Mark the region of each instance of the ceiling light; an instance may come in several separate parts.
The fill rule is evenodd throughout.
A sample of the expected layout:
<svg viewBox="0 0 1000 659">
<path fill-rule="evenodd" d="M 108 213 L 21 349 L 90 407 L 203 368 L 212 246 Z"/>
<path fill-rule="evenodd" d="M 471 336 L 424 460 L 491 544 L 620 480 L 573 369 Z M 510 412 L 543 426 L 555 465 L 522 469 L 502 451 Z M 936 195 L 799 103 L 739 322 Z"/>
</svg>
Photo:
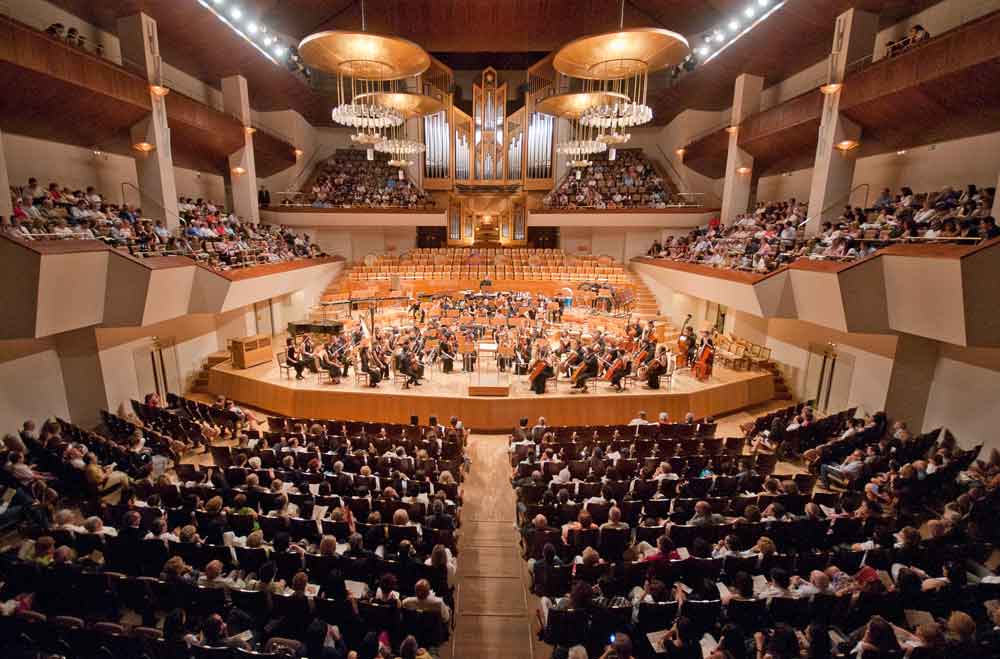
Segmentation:
<svg viewBox="0 0 1000 659">
<path fill-rule="evenodd" d="M 696 53 L 702 56 L 703 56 L 707 55 L 710 51 L 710 49 L 706 46 L 702 46 L 697 49 Z"/>
<path fill-rule="evenodd" d="M 725 39 L 724 35 L 720 32 L 716 32 L 714 35 L 714 40 L 719 43 L 722 43 Z"/>
<path fill-rule="evenodd" d="M 896 151 L 896 155 L 899 156 L 905 155 L 907 152 L 907 150 L 903 149 Z"/>
<path fill-rule="evenodd" d="M 238 20 L 242 17 L 242 11 L 237 7 L 233 7 L 230 11 L 230 15 L 233 19 Z"/>
<path fill-rule="evenodd" d="M 260 28 L 256 23 L 252 22 L 247 24 L 247 31 L 251 34 L 257 34 Z"/>
<path fill-rule="evenodd" d="M 142 141 L 144 142 L 139 142 L 133 145 L 134 149 L 143 153 L 148 153 L 153 151 L 156 147 L 152 144 L 148 142 Z"/>
<path fill-rule="evenodd" d="M 819 88 L 822 94 L 829 95 L 836 93 L 843 87 L 842 83 L 831 82 L 823 85 Z"/>
<path fill-rule="evenodd" d="M 769 0 L 758 0 L 758 4 L 762 7 L 766 7 L 769 3 Z"/>
<path fill-rule="evenodd" d="M 850 139 L 846 139 L 839 142 L 834 147 L 844 152 L 851 150 L 859 146 L 860 142 L 857 140 Z"/>
<path fill-rule="evenodd" d="M 752 18 L 755 14 L 755 10 L 753 6 L 749 6 L 745 9 L 744 13 L 748 18 Z"/>
<path fill-rule="evenodd" d="M 285 47 L 278 45 L 273 50 L 274 54 L 279 57 L 283 57 L 287 53 L 287 49 Z"/>
<path fill-rule="evenodd" d="M 728 26 L 729 30 L 735 32 L 739 29 L 740 25 L 738 21 L 734 19 L 729 22 Z"/>
<path fill-rule="evenodd" d="M 218 5 L 222 5 L 223 4 L 223 0 L 213 0 L 214 4 Z"/>
<path fill-rule="evenodd" d="M 263 41 L 266 46 L 270 46 L 274 41 L 274 38 L 270 36 L 266 36 Z"/>
</svg>

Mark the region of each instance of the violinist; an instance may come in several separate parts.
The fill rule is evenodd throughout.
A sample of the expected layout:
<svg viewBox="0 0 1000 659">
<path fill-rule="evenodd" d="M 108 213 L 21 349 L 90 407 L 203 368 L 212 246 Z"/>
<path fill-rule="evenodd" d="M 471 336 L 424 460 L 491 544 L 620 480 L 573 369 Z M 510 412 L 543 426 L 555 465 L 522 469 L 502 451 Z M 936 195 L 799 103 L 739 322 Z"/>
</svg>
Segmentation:
<svg viewBox="0 0 1000 659">
<path fill-rule="evenodd" d="M 368 386 L 372 388 L 376 387 L 382 378 L 382 364 L 374 354 L 369 347 L 370 342 L 366 339 L 361 342 L 361 347 L 359 351 L 359 358 L 361 370 L 368 374 L 369 385 Z"/>
<path fill-rule="evenodd" d="M 344 373 L 343 366 L 339 361 L 337 354 L 337 349 L 334 343 L 330 342 L 321 349 L 317 357 L 320 368 L 328 372 L 332 383 L 339 384 L 340 379 Z"/>
<path fill-rule="evenodd" d="M 318 373 L 318 367 L 316 349 L 313 343 L 311 336 L 307 334 L 301 346 L 301 354 L 300 358 L 309 369 L 314 373 Z"/>
<path fill-rule="evenodd" d="M 306 362 L 302 358 L 295 341 L 291 336 L 286 339 L 286 364 L 296 371 L 296 379 L 301 380 L 305 378 L 302 374 L 303 370 L 306 366 Z"/>
</svg>

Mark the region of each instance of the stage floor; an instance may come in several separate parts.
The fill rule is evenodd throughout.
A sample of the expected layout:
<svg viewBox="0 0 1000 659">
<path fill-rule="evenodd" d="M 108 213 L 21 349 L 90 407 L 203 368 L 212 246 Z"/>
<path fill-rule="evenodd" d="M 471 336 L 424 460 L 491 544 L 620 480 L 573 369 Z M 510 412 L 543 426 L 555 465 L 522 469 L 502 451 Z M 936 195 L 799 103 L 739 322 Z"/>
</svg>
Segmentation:
<svg viewBox="0 0 1000 659">
<path fill-rule="evenodd" d="M 699 417 L 723 414 L 771 400 L 774 394 L 773 376 L 768 372 L 738 371 L 717 367 L 707 382 L 699 382 L 686 369 L 674 375 L 672 381 L 662 380 L 660 390 L 647 390 L 639 383 L 623 392 L 617 392 L 606 382 L 598 382 L 596 392 L 578 393 L 571 391 L 569 380 L 549 380 L 547 393 L 538 396 L 530 390 L 526 376 L 498 375 L 492 363 L 484 373 L 445 373 L 429 368 L 421 386 L 405 389 L 384 379 L 376 389 L 356 384 L 353 373 L 336 385 L 321 383 L 317 375 L 306 371 L 304 380 L 282 377 L 275 362 L 243 370 L 234 368 L 228 361 L 211 368 L 208 388 L 211 393 L 224 395 L 242 403 L 287 416 L 332 419 L 351 419 L 406 423 L 415 414 L 423 424 L 431 414 L 442 420 L 457 414 L 469 428 L 481 431 L 511 429 L 522 415 L 533 420 L 543 415 L 551 425 L 601 425 L 625 423 L 643 409 L 652 421 L 664 410 L 674 420 L 680 420 L 689 410 Z M 469 385 L 498 386 L 509 382 L 509 395 L 500 397 L 469 396 Z"/>
</svg>

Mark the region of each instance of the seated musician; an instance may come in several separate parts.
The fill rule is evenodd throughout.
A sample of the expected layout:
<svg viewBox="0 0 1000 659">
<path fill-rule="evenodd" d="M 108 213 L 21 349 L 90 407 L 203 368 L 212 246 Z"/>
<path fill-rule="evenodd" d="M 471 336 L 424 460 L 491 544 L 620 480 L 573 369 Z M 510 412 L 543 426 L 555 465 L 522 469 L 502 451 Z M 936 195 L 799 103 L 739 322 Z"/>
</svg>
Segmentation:
<svg viewBox="0 0 1000 659">
<path fill-rule="evenodd" d="M 286 339 L 286 363 L 289 367 L 294 369 L 296 373 L 296 379 L 301 380 L 305 378 L 302 374 L 303 370 L 306 366 L 306 362 L 302 358 L 294 340 L 291 336 Z"/>
<path fill-rule="evenodd" d="M 318 369 L 316 357 L 316 349 L 313 343 L 311 336 L 307 334 L 302 345 L 300 358 L 308 369 L 314 373 L 318 373 Z"/>
<path fill-rule="evenodd" d="M 329 373 L 331 381 L 335 384 L 339 384 L 340 377 L 344 374 L 342 365 L 338 360 L 338 356 L 335 355 L 337 348 L 333 342 L 329 342 L 320 352 L 318 356 L 319 367 Z"/>
<path fill-rule="evenodd" d="M 410 385 L 420 386 L 421 368 L 414 355 L 410 350 L 408 344 L 403 346 L 402 351 L 398 357 L 397 370 L 407 376 L 408 380 L 404 384 L 404 389 L 408 389 Z"/>
<path fill-rule="evenodd" d="M 361 371 L 368 374 L 369 387 L 376 387 L 382 378 L 382 370 L 381 365 L 374 356 L 369 346 L 370 342 L 367 339 L 362 341 L 359 356 Z"/>
<path fill-rule="evenodd" d="M 442 363 L 442 371 L 445 373 L 451 373 L 454 368 L 454 361 L 457 350 L 457 346 L 452 339 L 446 337 L 441 340 L 440 347 L 440 355 Z"/>
<path fill-rule="evenodd" d="M 529 375 L 533 375 L 530 380 L 531 384 L 531 390 L 538 395 L 545 393 L 546 381 L 555 375 L 554 369 L 546 359 L 547 355 L 539 350 L 538 358 L 532 364 L 532 369 Z"/>
<path fill-rule="evenodd" d="M 524 375 L 528 373 L 530 351 L 526 343 L 522 340 L 515 349 L 515 358 L 514 360 L 515 374 L 520 375 Z"/>
<path fill-rule="evenodd" d="M 615 369 L 609 379 L 612 386 L 619 391 L 623 390 L 621 384 L 622 379 L 630 372 L 631 368 L 627 352 L 618 348 L 613 348 L 608 351 L 608 369 L 614 368 Z"/>
<path fill-rule="evenodd" d="M 598 360 L 596 355 L 589 347 L 585 347 L 583 360 L 580 366 L 576 367 L 578 369 L 582 368 L 577 376 L 577 370 L 573 371 L 575 378 L 573 388 L 583 391 L 586 391 L 586 384 L 589 379 L 598 375 Z"/>
<path fill-rule="evenodd" d="M 652 389 L 659 389 L 661 376 L 667 372 L 668 359 L 666 346 L 660 346 L 656 357 L 646 365 L 644 374 L 647 388 Z"/>
</svg>

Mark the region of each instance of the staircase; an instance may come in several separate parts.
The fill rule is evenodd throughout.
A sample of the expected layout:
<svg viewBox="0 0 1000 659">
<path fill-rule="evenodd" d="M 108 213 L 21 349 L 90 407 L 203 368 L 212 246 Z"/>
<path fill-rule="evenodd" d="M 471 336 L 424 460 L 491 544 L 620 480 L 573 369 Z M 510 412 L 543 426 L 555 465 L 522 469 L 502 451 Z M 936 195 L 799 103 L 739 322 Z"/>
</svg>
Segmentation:
<svg viewBox="0 0 1000 659">
<path fill-rule="evenodd" d="M 778 364 L 772 361 L 761 364 L 763 368 L 771 373 L 774 381 L 774 400 L 793 400 L 793 396 L 784 379 Z"/>
<path fill-rule="evenodd" d="M 191 388 L 191 392 L 198 393 L 208 393 L 209 375 L 210 369 L 217 365 L 230 359 L 230 353 L 224 350 L 211 353 L 207 355 L 200 371 L 194 381 Z"/>
<path fill-rule="evenodd" d="M 633 307 L 633 316 L 644 321 L 651 319 L 659 321 L 669 321 L 669 317 L 662 316 L 656 298 L 638 275 L 630 271 L 626 271 L 626 282 L 635 292 L 635 301 Z"/>
</svg>

